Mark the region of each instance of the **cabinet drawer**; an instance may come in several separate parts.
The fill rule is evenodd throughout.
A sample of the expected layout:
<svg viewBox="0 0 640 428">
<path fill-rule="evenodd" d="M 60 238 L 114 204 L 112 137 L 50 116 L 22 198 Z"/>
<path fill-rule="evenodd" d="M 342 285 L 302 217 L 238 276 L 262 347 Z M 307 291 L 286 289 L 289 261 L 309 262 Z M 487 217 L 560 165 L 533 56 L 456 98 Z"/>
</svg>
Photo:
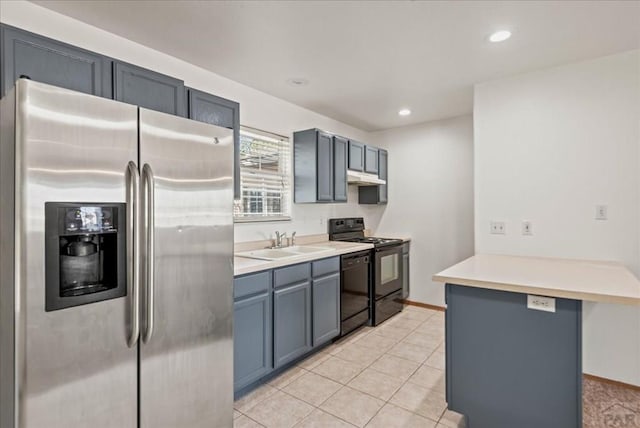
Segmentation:
<svg viewBox="0 0 640 428">
<path fill-rule="evenodd" d="M 249 295 L 269 290 L 271 283 L 271 271 L 266 271 L 240 277 L 234 279 L 234 298 L 237 299 Z"/>
<path fill-rule="evenodd" d="M 310 276 L 311 263 L 303 263 L 274 270 L 274 286 L 279 287 L 307 280 Z"/>
<path fill-rule="evenodd" d="M 312 262 L 312 274 L 314 278 L 317 277 L 337 272 L 339 272 L 340 268 L 340 257 L 334 257 L 330 258 L 324 259 Z"/>
</svg>

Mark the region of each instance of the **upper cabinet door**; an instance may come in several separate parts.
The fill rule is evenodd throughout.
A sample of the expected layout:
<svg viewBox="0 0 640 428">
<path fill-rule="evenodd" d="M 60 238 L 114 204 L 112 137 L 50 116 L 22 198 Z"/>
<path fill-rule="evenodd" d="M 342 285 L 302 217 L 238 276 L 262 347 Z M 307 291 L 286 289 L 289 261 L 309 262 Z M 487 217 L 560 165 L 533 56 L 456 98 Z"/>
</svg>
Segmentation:
<svg viewBox="0 0 640 428">
<path fill-rule="evenodd" d="M 333 164 L 334 160 L 333 155 L 333 139 L 331 135 L 318 130 L 317 135 L 317 200 L 323 202 L 333 202 L 334 192 L 333 184 L 334 180 Z"/>
<path fill-rule="evenodd" d="M 234 130 L 234 198 L 240 198 L 240 166 L 239 162 L 240 158 L 240 116 L 239 112 L 240 108 L 239 103 L 203 92 L 188 87 L 188 117 L 191 119 L 224 127 Z"/>
<path fill-rule="evenodd" d="M 364 171 L 364 145 L 360 143 L 350 140 L 348 144 L 348 169 L 358 171 Z"/>
<path fill-rule="evenodd" d="M 184 85 L 182 81 L 159 73 L 129 64 L 118 62 L 114 62 L 113 78 L 114 82 L 114 99 L 127 103 L 153 110 L 179 116 L 185 116 Z"/>
<path fill-rule="evenodd" d="M 379 170 L 378 174 L 379 178 L 388 182 L 388 156 L 386 150 L 379 150 Z M 379 203 L 384 204 L 388 202 L 388 183 L 383 185 L 379 185 Z"/>
<path fill-rule="evenodd" d="M 22 76 L 41 82 L 64 88 L 98 96 L 110 96 L 110 60 L 100 55 L 24 31 L 3 25 L 1 30 L 2 34 L 2 49 L 1 58 L 2 68 L 1 95 L 4 96 L 13 86 L 16 80 Z"/>
<path fill-rule="evenodd" d="M 369 146 L 365 146 L 365 172 L 374 174 L 378 174 L 378 149 L 374 147 Z"/>
<path fill-rule="evenodd" d="M 348 143 L 346 139 L 335 136 L 334 141 L 334 201 L 339 202 L 347 202 L 347 149 Z"/>
</svg>

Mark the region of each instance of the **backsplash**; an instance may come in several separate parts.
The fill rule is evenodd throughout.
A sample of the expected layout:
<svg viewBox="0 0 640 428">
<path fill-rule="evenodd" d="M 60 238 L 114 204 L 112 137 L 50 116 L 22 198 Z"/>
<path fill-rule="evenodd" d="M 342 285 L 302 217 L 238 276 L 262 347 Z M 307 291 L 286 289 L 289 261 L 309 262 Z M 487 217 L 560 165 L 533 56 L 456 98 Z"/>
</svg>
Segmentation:
<svg viewBox="0 0 640 428">
<path fill-rule="evenodd" d="M 327 234 L 327 222 L 329 218 L 342 217 L 364 217 L 366 228 L 375 232 L 386 207 L 385 205 L 358 205 L 358 190 L 356 186 L 350 185 L 348 189 L 348 203 L 322 204 L 318 203 L 312 204 L 292 204 L 292 220 L 286 221 L 239 223 L 235 223 L 234 242 L 241 242 L 265 240 L 274 238 L 275 231 L 286 232 L 289 236 L 294 231 L 300 236 L 304 235 Z"/>
</svg>

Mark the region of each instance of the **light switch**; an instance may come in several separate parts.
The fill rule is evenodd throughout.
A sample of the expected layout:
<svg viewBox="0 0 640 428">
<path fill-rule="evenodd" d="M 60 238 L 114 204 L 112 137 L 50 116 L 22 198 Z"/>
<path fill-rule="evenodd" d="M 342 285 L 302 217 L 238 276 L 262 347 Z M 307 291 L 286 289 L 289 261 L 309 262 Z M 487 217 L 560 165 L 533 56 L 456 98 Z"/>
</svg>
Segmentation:
<svg viewBox="0 0 640 428">
<path fill-rule="evenodd" d="M 600 220 L 607 220 L 607 205 L 597 205 L 596 208 L 596 212 L 595 219 Z"/>
</svg>

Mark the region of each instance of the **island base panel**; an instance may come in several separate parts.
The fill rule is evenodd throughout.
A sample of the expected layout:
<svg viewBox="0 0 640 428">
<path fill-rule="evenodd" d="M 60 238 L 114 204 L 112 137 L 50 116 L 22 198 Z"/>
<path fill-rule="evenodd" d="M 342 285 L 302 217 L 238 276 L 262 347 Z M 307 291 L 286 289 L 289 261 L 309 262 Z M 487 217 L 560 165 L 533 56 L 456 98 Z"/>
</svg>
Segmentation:
<svg viewBox="0 0 640 428">
<path fill-rule="evenodd" d="M 446 392 L 449 409 L 465 415 L 468 428 L 569 428 L 582 426 L 581 301 L 556 298 L 556 312 L 550 312 L 528 309 L 526 294 L 446 284 Z"/>
</svg>

